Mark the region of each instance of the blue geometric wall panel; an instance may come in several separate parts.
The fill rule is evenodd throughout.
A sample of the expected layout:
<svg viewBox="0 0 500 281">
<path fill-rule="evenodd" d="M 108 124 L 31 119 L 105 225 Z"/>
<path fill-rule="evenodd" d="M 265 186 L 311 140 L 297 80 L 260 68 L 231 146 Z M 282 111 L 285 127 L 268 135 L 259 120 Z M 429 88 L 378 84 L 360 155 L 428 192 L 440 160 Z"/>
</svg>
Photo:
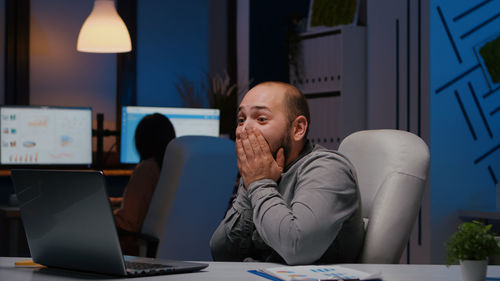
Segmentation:
<svg viewBox="0 0 500 281">
<path fill-rule="evenodd" d="M 500 179 L 500 82 L 499 78 L 500 58 L 500 0 L 473 1 L 463 0 L 431 1 L 431 59 L 431 140 L 434 133 L 445 139 L 436 142 L 438 147 L 447 146 L 452 148 L 446 150 L 448 155 L 437 155 L 451 161 L 459 161 L 471 174 L 478 173 L 474 180 L 479 184 L 496 185 Z M 465 175 L 455 175 L 460 177 Z"/>
</svg>

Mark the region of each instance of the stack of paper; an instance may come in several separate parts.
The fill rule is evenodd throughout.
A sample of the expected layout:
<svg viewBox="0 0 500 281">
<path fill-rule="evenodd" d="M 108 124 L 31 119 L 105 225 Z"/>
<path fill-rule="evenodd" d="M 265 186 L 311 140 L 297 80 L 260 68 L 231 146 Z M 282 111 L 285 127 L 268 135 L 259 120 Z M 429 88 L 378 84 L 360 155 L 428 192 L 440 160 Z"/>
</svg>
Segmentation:
<svg viewBox="0 0 500 281">
<path fill-rule="evenodd" d="M 250 272 L 272 280 L 282 280 L 286 281 L 311 280 L 317 281 L 318 280 L 362 280 L 373 279 L 375 275 L 341 266 L 332 265 L 334 266 L 323 266 L 309 265 L 307 266 L 289 266 L 269 268 L 249 271 Z"/>
</svg>

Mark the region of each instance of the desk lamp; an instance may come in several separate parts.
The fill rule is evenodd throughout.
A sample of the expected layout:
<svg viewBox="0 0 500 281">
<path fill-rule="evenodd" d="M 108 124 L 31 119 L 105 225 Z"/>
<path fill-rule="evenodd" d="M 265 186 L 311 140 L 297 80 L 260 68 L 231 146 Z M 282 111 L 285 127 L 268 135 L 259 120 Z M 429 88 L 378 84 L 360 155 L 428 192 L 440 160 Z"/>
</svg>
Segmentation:
<svg viewBox="0 0 500 281">
<path fill-rule="evenodd" d="M 77 47 L 77 51 L 95 53 L 119 53 L 128 52 L 132 50 L 130 35 L 128 30 L 124 22 L 116 10 L 114 0 L 95 0 L 93 9 L 88 17 L 83 24 L 78 36 Z M 93 134 L 97 139 L 96 158 L 96 165 L 97 169 L 101 169 L 103 164 L 103 137 L 106 136 L 118 135 L 118 131 L 103 130 L 104 113 L 97 113 L 97 129 L 93 130 Z"/>
</svg>

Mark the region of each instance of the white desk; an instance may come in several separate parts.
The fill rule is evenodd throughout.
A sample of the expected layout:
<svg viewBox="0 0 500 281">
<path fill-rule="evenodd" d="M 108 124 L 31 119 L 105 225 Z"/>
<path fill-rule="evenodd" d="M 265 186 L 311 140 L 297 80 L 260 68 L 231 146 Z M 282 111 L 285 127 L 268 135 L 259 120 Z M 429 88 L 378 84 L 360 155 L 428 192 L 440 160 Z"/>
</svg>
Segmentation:
<svg viewBox="0 0 500 281">
<path fill-rule="evenodd" d="M 345 264 L 344 266 L 371 273 L 381 272 L 383 281 L 461 281 L 460 270 L 458 266 L 452 266 L 448 268 L 443 265 L 385 265 L 363 264 Z M 200 272 L 184 274 L 177 274 L 128 279 L 129 280 L 166 280 L 170 281 L 185 280 L 243 280 L 260 280 L 265 281 L 266 279 L 247 272 L 247 270 L 278 266 L 277 264 L 265 263 L 243 263 L 221 262 L 209 262 L 209 267 Z M 68 281 L 75 280 L 79 281 L 90 280 L 111 280 L 107 276 L 82 273 L 64 270 L 48 269 L 14 268 L 14 262 L 23 258 L 12 258 L 0 257 L 0 280 L 19 281 Z M 488 271 L 488 280 L 500 281 L 500 266 L 489 266 Z"/>
</svg>

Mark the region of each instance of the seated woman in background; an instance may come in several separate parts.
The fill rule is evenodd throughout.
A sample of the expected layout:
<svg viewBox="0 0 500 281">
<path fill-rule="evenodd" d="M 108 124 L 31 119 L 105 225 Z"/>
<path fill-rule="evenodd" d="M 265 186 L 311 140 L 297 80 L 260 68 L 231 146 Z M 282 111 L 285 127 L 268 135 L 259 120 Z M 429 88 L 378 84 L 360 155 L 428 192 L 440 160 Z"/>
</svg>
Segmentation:
<svg viewBox="0 0 500 281">
<path fill-rule="evenodd" d="M 120 237 L 120 243 L 124 254 L 131 255 L 138 255 L 137 237 L 132 234 L 140 232 L 159 178 L 165 150 L 169 142 L 176 137 L 173 126 L 169 119 L 162 114 L 154 113 L 155 114 L 145 116 L 139 123 L 135 132 L 135 142 L 136 148 L 140 157 L 140 161 L 135 168 L 123 193 L 123 197 L 117 198 L 110 198 L 112 205 L 120 204 L 120 207 L 114 210 L 115 221 Z"/>
</svg>

